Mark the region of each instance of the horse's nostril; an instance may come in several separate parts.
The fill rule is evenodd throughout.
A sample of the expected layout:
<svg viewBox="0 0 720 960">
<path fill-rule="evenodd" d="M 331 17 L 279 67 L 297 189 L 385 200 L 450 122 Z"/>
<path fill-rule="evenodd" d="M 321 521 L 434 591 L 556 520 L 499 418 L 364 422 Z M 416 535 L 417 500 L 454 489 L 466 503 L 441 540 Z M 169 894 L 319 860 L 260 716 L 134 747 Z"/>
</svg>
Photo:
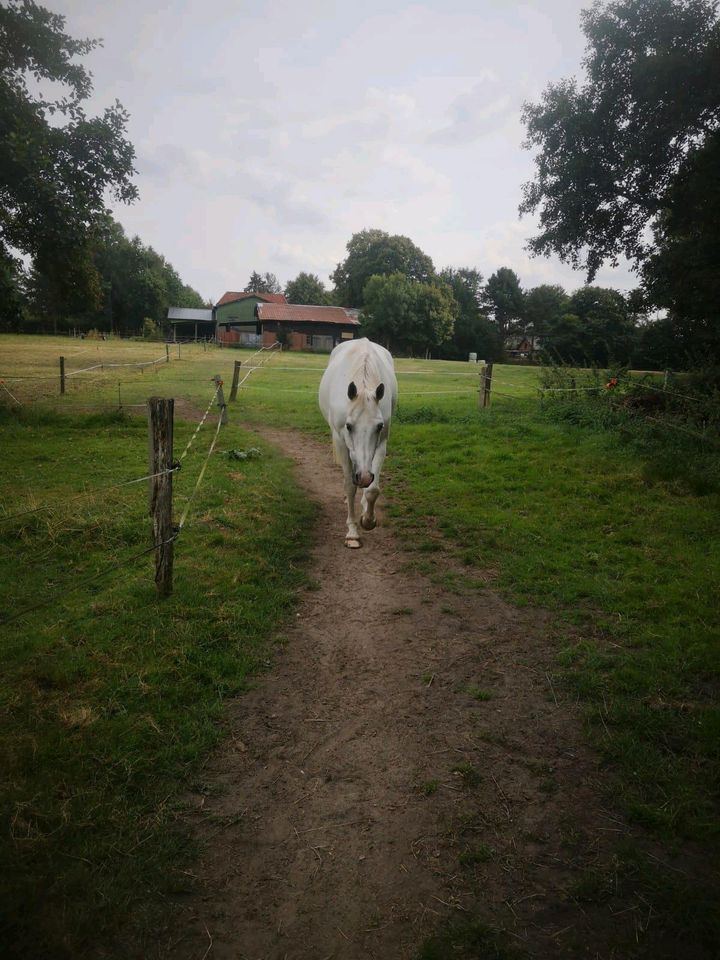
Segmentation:
<svg viewBox="0 0 720 960">
<path fill-rule="evenodd" d="M 376 476 L 372 473 L 369 474 L 370 478 L 370 481 L 371 485 L 374 481 L 375 477 Z"/>
</svg>

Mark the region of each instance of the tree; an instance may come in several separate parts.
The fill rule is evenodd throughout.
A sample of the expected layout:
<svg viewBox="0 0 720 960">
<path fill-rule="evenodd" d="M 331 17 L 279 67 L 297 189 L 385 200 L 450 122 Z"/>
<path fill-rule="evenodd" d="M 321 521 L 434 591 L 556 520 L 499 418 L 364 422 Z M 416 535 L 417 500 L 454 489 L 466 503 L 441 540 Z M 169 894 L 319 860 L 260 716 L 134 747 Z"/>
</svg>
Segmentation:
<svg viewBox="0 0 720 960">
<path fill-rule="evenodd" d="M 168 306 L 204 307 L 203 299 L 196 291 L 183 283 L 172 265 L 153 249 L 144 245 L 138 237 L 128 239 L 122 227 L 107 213 L 93 228 L 88 246 L 89 268 L 97 283 L 96 294 L 90 301 L 83 295 L 67 292 L 60 298 L 53 277 L 48 275 L 41 261 L 36 261 L 30 271 L 27 283 L 32 318 L 38 328 L 73 326 L 140 334 L 145 318 L 152 320 L 158 327 L 165 323 Z"/>
<path fill-rule="evenodd" d="M 137 188 L 132 184 L 134 149 L 124 136 L 128 115 L 117 101 L 96 118 L 87 117 L 81 104 L 92 94 L 90 74 L 73 58 L 87 54 L 100 44 L 95 40 L 77 40 L 64 33 L 65 19 L 28 0 L 9 0 L 0 7 L 0 251 L 5 261 L 16 250 L 33 258 L 56 296 L 70 295 L 98 302 L 98 281 L 91 268 L 87 243 L 91 227 L 105 211 L 104 197 L 107 190 L 119 201 L 132 202 L 137 196 Z M 30 89 L 29 78 L 38 83 L 61 85 L 56 99 L 46 99 Z"/>
<path fill-rule="evenodd" d="M 317 275 L 302 272 L 293 280 L 288 282 L 285 289 L 285 296 L 289 303 L 298 304 L 328 305 L 328 296 L 323 283 Z"/>
<path fill-rule="evenodd" d="M 346 246 L 348 255 L 336 268 L 331 277 L 335 285 L 337 298 L 344 306 L 361 308 L 364 304 L 363 293 L 367 281 L 373 276 L 400 273 L 411 281 L 423 283 L 431 282 L 436 276 L 432 260 L 417 247 L 409 238 L 399 235 L 391 235 L 379 229 L 367 229 L 354 234 Z"/>
<path fill-rule="evenodd" d="M 6 254 L 0 248 L 0 332 L 7 332 L 19 331 L 25 318 L 25 299 L 23 289 L 24 278 L 20 261 Z"/>
<path fill-rule="evenodd" d="M 276 276 L 272 273 L 268 272 L 263 275 L 253 271 L 246 287 L 246 291 L 257 293 L 272 293 L 274 294 L 281 293 L 281 288 Z"/>
<path fill-rule="evenodd" d="M 545 334 L 569 309 L 567 294 L 561 286 L 544 284 L 530 289 L 525 294 L 523 312 L 528 335 L 542 338 Z"/>
<path fill-rule="evenodd" d="M 484 295 L 484 305 L 492 315 L 500 337 L 503 343 L 506 336 L 521 327 L 523 323 L 524 307 L 524 298 L 518 277 L 512 269 L 505 267 L 500 267 L 488 280 Z"/>
<path fill-rule="evenodd" d="M 643 277 L 648 294 L 653 303 L 668 310 L 670 329 L 674 329 L 677 342 L 672 365 L 707 362 L 710 357 L 720 362 L 720 213 L 720 135 L 715 135 L 701 148 L 691 153 L 668 194 L 667 208 L 659 218 L 655 228 L 655 251 L 643 265 Z M 668 330 L 663 325 L 662 332 L 665 338 Z"/>
<path fill-rule="evenodd" d="M 484 298 L 483 277 L 478 270 L 471 268 L 448 268 L 441 270 L 440 278 L 451 290 L 457 305 L 457 313 L 452 338 L 441 345 L 439 353 L 442 358 L 467 360 L 470 353 L 474 352 L 479 357 L 486 360 L 499 360 L 502 355 L 502 346 L 495 326 L 488 318 L 483 307 Z"/>
<path fill-rule="evenodd" d="M 636 341 L 636 327 L 624 297 L 618 291 L 595 286 L 585 286 L 572 294 L 565 304 L 565 312 L 548 317 L 543 336 L 542 348 L 555 360 L 606 367 L 615 362 L 630 363 Z"/>
<path fill-rule="evenodd" d="M 640 266 L 649 254 L 648 231 L 668 204 L 672 204 L 672 189 L 690 154 L 703 147 L 720 127 L 720 28 L 716 0 L 622 0 L 602 6 L 597 4 L 582 14 L 582 28 L 588 41 L 584 64 L 588 78 L 581 87 L 572 79 L 549 85 L 538 104 L 525 104 L 523 118 L 527 128 L 526 146 L 537 149 L 535 180 L 525 184 L 521 213 L 539 213 L 540 231 L 528 244 L 532 253 L 544 255 L 555 253 L 574 266 L 585 268 L 590 282 L 605 261 L 615 264 L 621 254 Z M 703 214 L 702 231 L 711 219 Z"/>
<path fill-rule="evenodd" d="M 371 338 L 387 345 L 389 349 L 401 352 L 424 353 L 440 345 L 452 335 L 454 321 L 457 305 L 449 288 L 441 284 L 424 284 L 411 281 L 402 273 L 396 272 L 389 275 L 376 275 L 368 279 L 363 295 L 365 305 L 361 317 L 363 333 Z"/>
</svg>

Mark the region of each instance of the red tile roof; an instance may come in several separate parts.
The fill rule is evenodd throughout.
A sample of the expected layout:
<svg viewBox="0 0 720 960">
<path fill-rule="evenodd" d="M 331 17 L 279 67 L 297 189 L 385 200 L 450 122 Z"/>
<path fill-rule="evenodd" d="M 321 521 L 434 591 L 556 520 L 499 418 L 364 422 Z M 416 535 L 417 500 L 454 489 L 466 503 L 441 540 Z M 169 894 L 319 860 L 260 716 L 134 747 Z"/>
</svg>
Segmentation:
<svg viewBox="0 0 720 960">
<path fill-rule="evenodd" d="M 215 306 L 218 307 L 222 305 L 251 297 L 254 297 L 269 302 L 283 304 L 288 303 L 284 294 L 262 293 L 257 293 L 250 291 L 237 292 L 227 291 L 221 298 Z"/>
<path fill-rule="evenodd" d="M 271 303 L 262 303 L 257 306 L 258 317 L 263 321 L 308 322 L 327 323 L 349 325 L 359 325 L 359 320 L 344 308 L 332 306 L 303 305 Z"/>
</svg>

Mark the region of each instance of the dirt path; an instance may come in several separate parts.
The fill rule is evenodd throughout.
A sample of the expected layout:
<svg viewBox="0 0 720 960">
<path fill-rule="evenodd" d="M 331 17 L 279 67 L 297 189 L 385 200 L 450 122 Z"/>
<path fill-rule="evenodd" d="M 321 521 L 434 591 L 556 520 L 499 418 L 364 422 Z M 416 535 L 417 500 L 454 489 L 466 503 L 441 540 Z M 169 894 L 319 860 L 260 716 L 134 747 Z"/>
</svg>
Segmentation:
<svg viewBox="0 0 720 960">
<path fill-rule="evenodd" d="M 580 910 L 567 891 L 588 859 L 599 854 L 594 839 L 585 839 L 585 827 L 619 829 L 598 807 L 595 762 L 582 742 L 577 715 L 556 698 L 546 671 L 553 656 L 542 617 L 535 611 L 513 609 L 489 588 L 455 596 L 409 570 L 403 545 L 383 522 L 381 497 L 378 529 L 364 535 L 364 549 L 352 552 L 343 547 L 344 515 L 340 470 L 331 463 L 330 446 L 290 432 L 261 431 L 296 462 L 298 479 L 322 506 L 310 568 L 318 588 L 305 593 L 283 652 L 255 689 L 230 706 L 228 739 L 204 771 L 209 793 L 192 797 L 194 823 L 205 852 L 195 871 L 201 881 L 166 957 L 227 960 L 322 960 L 326 958 L 415 958 L 420 944 L 450 916 L 477 915 L 510 931 L 508 937 L 532 956 L 601 956 L 592 914 Z"/>
</svg>

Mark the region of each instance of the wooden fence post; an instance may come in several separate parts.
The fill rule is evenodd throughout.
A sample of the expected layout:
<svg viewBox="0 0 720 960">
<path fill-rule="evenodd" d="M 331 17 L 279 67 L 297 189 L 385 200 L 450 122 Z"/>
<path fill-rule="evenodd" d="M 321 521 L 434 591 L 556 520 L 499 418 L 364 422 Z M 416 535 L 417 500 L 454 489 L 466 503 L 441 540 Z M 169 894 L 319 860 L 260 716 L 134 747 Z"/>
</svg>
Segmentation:
<svg viewBox="0 0 720 960">
<path fill-rule="evenodd" d="M 229 398 L 229 402 L 235 402 L 237 398 L 237 394 L 239 379 L 241 365 L 241 361 L 236 360 L 234 363 L 233 379 Z"/>
<path fill-rule="evenodd" d="M 227 413 L 227 406 L 224 398 L 223 385 L 223 381 L 219 375 L 215 375 L 213 380 L 218 389 L 217 394 L 217 404 L 221 411 L 221 421 L 223 425 L 228 422 Z"/>
<path fill-rule="evenodd" d="M 177 358 L 180 359 L 180 343 L 178 343 L 177 346 Z"/>
<path fill-rule="evenodd" d="M 166 363 L 169 363 L 169 346 L 166 342 L 165 346 L 166 352 Z"/>
<path fill-rule="evenodd" d="M 60 394 L 65 394 L 65 360 L 64 356 L 60 356 L 59 360 L 60 370 Z"/>
<path fill-rule="evenodd" d="M 481 408 L 489 406 L 490 402 L 492 379 L 493 363 L 488 361 L 484 366 L 481 372 L 480 397 L 480 404 Z"/>
<path fill-rule="evenodd" d="M 148 404 L 149 448 L 149 473 L 151 477 L 149 484 L 150 513 L 153 521 L 153 542 L 156 546 L 155 557 L 156 561 L 155 580 L 159 596 L 163 597 L 171 594 L 172 588 L 174 543 L 172 539 L 174 535 L 172 520 L 172 472 L 162 473 L 173 468 L 173 429 L 174 399 L 150 398 Z M 151 476 L 159 473 L 163 475 Z"/>
<path fill-rule="evenodd" d="M 484 396 L 485 378 L 485 365 L 483 364 L 480 373 L 479 393 L 478 398 L 479 407 L 482 408 L 484 404 L 483 403 Z"/>
<path fill-rule="evenodd" d="M 666 369 L 664 373 L 663 389 L 666 391 L 671 384 L 672 380 L 672 371 L 667 369 Z"/>
</svg>

